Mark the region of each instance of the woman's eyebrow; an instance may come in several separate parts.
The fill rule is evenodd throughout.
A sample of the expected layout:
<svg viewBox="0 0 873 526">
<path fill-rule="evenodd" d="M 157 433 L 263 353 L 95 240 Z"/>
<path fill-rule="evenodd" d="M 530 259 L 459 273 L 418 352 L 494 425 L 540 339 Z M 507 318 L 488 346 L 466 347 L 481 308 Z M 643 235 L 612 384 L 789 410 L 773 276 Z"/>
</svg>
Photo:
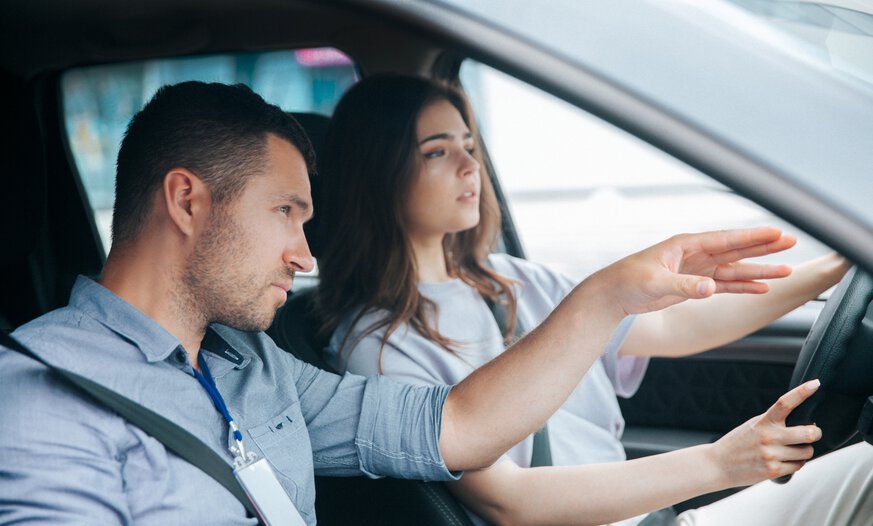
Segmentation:
<svg viewBox="0 0 873 526">
<path fill-rule="evenodd" d="M 427 142 L 437 140 L 447 140 L 452 139 L 453 135 L 446 133 L 439 133 L 427 137 L 420 141 L 419 146 Z"/>
<path fill-rule="evenodd" d="M 425 138 L 419 142 L 419 146 L 429 141 L 438 140 L 451 140 L 455 136 L 452 134 L 444 132 L 432 135 Z M 472 138 L 472 133 L 468 131 L 463 134 L 464 139 Z"/>
</svg>

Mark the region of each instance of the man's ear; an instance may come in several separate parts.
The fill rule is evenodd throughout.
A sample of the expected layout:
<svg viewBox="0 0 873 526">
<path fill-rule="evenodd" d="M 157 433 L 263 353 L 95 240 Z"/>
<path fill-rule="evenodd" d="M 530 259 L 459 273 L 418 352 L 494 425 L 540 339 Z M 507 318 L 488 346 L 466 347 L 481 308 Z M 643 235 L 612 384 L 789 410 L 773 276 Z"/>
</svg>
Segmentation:
<svg viewBox="0 0 873 526">
<path fill-rule="evenodd" d="M 198 223 L 202 224 L 203 219 L 208 215 L 211 203 L 211 194 L 203 181 L 189 170 L 182 168 L 174 168 L 167 172 L 163 179 L 162 192 L 163 199 L 168 211 L 169 218 L 184 235 L 191 236 L 195 231 Z"/>
</svg>

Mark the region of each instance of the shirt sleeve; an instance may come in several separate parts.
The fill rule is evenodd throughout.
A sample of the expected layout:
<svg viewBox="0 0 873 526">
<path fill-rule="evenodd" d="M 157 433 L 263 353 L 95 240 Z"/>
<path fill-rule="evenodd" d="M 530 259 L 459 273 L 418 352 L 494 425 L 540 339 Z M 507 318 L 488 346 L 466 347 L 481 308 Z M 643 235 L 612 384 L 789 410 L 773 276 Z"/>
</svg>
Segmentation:
<svg viewBox="0 0 873 526">
<path fill-rule="evenodd" d="M 636 316 L 627 316 L 618 326 L 611 337 L 601 358 L 605 370 L 618 396 L 628 398 L 634 395 L 643 380 L 649 361 L 649 357 L 620 355 L 619 351 L 630 330 Z"/>
<path fill-rule="evenodd" d="M 72 386 L 68 387 L 42 366 L 14 352 L 0 348 L 0 368 L 3 372 L 0 384 L 0 405 L 2 409 L 3 429 L 0 437 L 0 515 L 3 523 L 52 524 L 130 524 L 133 520 L 126 499 L 119 452 L 107 432 L 119 426 L 117 417 L 88 401 Z"/>
<path fill-rule="evenodd" d="M 448 470 L 439 450 L 442 412 L 450 387 L 444 385 L 428 387 L 399 384 L 383 377 L 366 377 L 350 374 L 339 377 L 299 361 L 298 370 L 295 376 L 303 413 L 311 439 L 316 473 L 322 475 L 348 475 L 350 468 L 374 478 L 382 476 L 427 480 L 455 480 L 460 476 Z"/>
</svg>

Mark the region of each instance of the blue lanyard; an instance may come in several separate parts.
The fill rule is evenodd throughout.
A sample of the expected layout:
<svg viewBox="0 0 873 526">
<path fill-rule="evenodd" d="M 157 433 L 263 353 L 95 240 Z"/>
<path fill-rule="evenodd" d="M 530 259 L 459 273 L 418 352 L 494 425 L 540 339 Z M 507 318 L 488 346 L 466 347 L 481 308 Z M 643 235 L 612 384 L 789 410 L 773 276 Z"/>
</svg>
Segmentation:
<svg viewBox="0 0 873 526">
<path fill-rule="evenodd" d="M 215 406 L 227 422 L 232 433 L 233 437 L 237 444 L 237 451 L 231 450 L 234 455 L 238 455 L 245 459 L 246 455 L 242 442 L 243 437 L 241 432 L 233 420 L 221 395 L 216 386 L 206 361 L 198 356 L 198 363 L 203 373 L 194 369 L 194 375 L 210 396 Z"/>
</svg>

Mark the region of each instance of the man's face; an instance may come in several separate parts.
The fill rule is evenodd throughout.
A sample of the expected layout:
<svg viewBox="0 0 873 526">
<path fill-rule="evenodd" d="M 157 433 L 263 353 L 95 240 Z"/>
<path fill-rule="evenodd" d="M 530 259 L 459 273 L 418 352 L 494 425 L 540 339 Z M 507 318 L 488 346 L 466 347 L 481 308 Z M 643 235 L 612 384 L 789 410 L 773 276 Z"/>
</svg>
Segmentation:
<svg viewBox="0 0 873 526">
<path fill-rule="evenodd" d="M 303 223 L 312 216 L 312 207 L 309 180 L 305 162 L 297 149 L 284 140 L 270 134 L 267 141 L 267 152 L 264 173 L 251 176 L 240 196 L 212 209 L 209 221 L 196 244 L 193 255 L 188 262 L 183 278 L 193 304 L 189 307 L 201 311 L 208 322 L 216 322 L 247 331 L 262 331 L 269 327 L 277 310 L 286 300 L 296 271 L 308 272 L 313 268 L 313 260 L 304 236 Z"/>
</svg>

